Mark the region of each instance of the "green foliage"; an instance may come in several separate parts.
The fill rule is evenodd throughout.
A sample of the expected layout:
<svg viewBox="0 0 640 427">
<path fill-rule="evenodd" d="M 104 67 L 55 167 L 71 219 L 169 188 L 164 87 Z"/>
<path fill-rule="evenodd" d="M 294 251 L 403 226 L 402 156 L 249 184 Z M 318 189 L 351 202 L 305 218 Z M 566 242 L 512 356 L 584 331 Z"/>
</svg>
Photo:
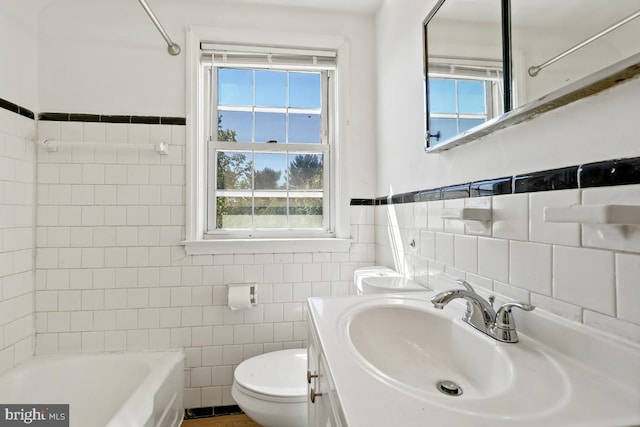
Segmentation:
<svg viewBox="0 0 640 427">
<path fill-rule="evenodd" d="M 296 155 L 290 163 L 289 172 L 289 185 L 291 189 L 322 189 L 323 163 L 321 156 L 312 154 Z"/>
<path fill-rule="evenodd" d="M 257 169 L 254 173 L 254 189 L 275 189 L 284 188 L 284 184 L 282 185 L 277 185 L 283 172 L 279 171 L 276 171 L 270 168 L 266 167 L 264 169 L 259 171 Z"/>
<path fill-rule="evenodd" d="M 241 153 L 225 153 L 218 153 L 216 169 L 217 185 L 217 189 L 242 188 L 250 188 L 251 182 L 251 164 L 247 160 L 246 155 Z M 216 228 L 222 228 L 223 216 L 228 213 L 228 200 L 223 197 L 218 197 L 216 201 Z M 226 129 L 222 129 L 221 124 L 222 116 L 218 117 L 218 140 L 235 142 L 237 133 L 235 130 Z"/>
<path fill-rule="evenodd" d="M 247 160 L 245 153 L 229 152 L 218 152 L 217 161 L 217 189 L 251 189 L 251 162 Z"/>
<path fill-rule="evenodd" d="M 323 205 L 322 199 L 310 198 L 290 198 L 288 209 L 286 197 L 257 198 L 253 200 L 246 197 L 231 198 L 227 197 L 216 197 L 216 228 L 222 229 L 224 216 L 243 215 L 251 215 L 253 209 L 255 215 L 282 215 L 286 222 L 287 213 L 292 216 L 311 215 L 322 215 Z M 218 152 L 216 168 L 217 189 L 252 189 L 252 163 L 246 154 L 230 151 L 225 152 Z M 287 176 L 290 190 L 321 190 L 323 185 L 323 160 L 321 155 L 311 154 L 298 154 L 290 163 Z M 278 184 L 282 176 L 282 172 L 266 167 L 259 171 L 254 171 L 253 182 L 254 189 L 286 189 L 286 184 Z M 218 141 L 236 141 L 237 132 L 230 129 L 221 129 L 221 116 L 218 120 Z"/>
</svg>

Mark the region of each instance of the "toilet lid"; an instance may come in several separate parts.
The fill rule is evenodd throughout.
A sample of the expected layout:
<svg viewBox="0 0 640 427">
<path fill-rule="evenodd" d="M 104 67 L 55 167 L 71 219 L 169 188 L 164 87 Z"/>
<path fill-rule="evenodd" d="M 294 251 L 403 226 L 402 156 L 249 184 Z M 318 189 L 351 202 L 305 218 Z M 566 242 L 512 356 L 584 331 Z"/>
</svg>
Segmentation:
<svg viewBox="0 0 640 427">
<path fill-rule="evenodd" d="M 363 294 L 386 292 L 426 291 L 429 288 L 404 277 L 364 277 L 361 284 L 358 288 Z"/>
<path fill-rule="evenodd" d="M 263 395 L 273 397 L 297 397 L 306 396 L 306 389 L 305 375 L 307 367 L 307 349 L 292 349 L 267 353 L 245 360 L 235 369 L 234 376 L 235 382 L 244 389 Z"/>
</svg>

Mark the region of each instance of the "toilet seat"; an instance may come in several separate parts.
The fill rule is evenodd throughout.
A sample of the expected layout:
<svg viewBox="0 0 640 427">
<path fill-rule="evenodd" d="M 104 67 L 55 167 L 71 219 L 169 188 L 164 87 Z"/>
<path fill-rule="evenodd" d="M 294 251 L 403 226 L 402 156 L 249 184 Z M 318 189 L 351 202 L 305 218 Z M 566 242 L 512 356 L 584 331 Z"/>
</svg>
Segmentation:
<svg viewBox="0 0 640 427">
<path fill-rule="evenodd" d="M 292 349 L 267 353 L 245 360 L 234 371 L 234 384 L 242 393 L 260 400 L 275 402 L 306 402 L 307 387 L 304 378 L 307 367 L 307 354 L 306 349 Z"/>
</svg>

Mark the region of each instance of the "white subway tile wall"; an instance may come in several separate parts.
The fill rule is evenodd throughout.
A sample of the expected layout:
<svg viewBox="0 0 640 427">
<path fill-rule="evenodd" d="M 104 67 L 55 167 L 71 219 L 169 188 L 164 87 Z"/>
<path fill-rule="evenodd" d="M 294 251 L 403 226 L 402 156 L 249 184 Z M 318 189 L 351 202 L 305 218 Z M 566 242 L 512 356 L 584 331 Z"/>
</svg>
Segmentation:
<svg viewBox="0 0 640 427">
<path fill-rule="evenodd" d="M 25 360 L 33 354 L 35 321 L 34 310 L 34 296 L 33 251 L 34 243 L 35 163 L 34 137 L 35 129 L 34 121 L 9 111 L 0 108 L 0 373 Z M 37 303 L 42 306 L 55 308 L 58 303 L 54 295 L 43 295 Z"/>
<path fill-rule="evenodd" d="M 56 153 L 34 146 L 35 122 L 0 108 L 0 373 L 36 353 L 85 352 L 183 348 L 186 354 L 185 407 L 214 406 L 234 403 L 230 393 L 234 367 L 245 359 L 266 352 L 306 345 L 304 303 L 307 297 L 353 294 L 352 275 L 355 268 L 383 263 L 437 289 L 446 286 L 433 279 L 439 272 L 468 279 L 484 294 L 497 292 L 499 301 L 521 298 L 555 314 L 640 343 L 639 229 L 596 228 L 571 224 L 551 224 L 543 221 L 544 207 L 602 203 L 637 204 L 640 185 L 489 197 L 495 219 L 490 230 L 480 235 L 458 221 L 442 220 L 442 209 L 469 206 L 470 199 L 381 206 L 351 206 L 350 214 L 353 245 L 348 253 L 295 253 L 186 256 L 180 242 L 184 236 L 185 211 L 184 190 L 185 126 L 160 125 L 38 122 L 38 139 L 51 138 L 64 142 Z M 231 312 L 226 305 L 226 283 L 258 282 L 260 305 L 254 309 Z M 152 145 L 159 142 L 171 143 L 169 156 L 157 156 Z"/>
<path fill-rule="evenodd" d="M 186 355 L 185 408 L 234 404 L 230 391 L 235 366 L 245 359 L 266 352 L 306 345 L 305 302 L 308 297 L 353 294 L 352 277 L 356 268 L 373 264 L 375 259 L 373 206 L 354 206 L 350 208 L 351 230 L 354 242 L 349 253 L 296 253 L 187 256 L 180 244 L 185 234 L 185 126 L 114 124 L 39 122 L 40 139 L 66 137 L 79 144 L 61 144 L 57 152 L 38 151 L 37 287 L 36 309 L 37 353 L 80 352 L 184 348 Z M 258 283 L 259 305 L 252 309 L 232 312 L 227 306 L 227 283 Z M 169 156 L 157 156 L 152 145 L 159 142 L 170 143 Z"/>
<path fill-rule="evenodd" d="M 497 293 L 497 302 L 517 299 L 532 303 L 542 309 L 622 338 L 640 343 L 640 248 L 636 247 L 640 239 L 640 227 L 600 227 L 545 223 L 543 217 L 544 207 L 567 207 L 574 204 L 596 204 L 600 203 L 639 204 L 640 184 L 614 187 L 493 196 L 493 221 L 489 236 L 478 236 L 463 227 L 441 217 L 443 207 L 461 207 L 460 203 L 436 201 L 407 204 L 375 206 L 376 262 L 389 266 L 405 268 L 410 277 L 437 290 L 451 287 L 453 283 L 436 279 L 440 273 L 468 280 L 484 294 Z M 412 236 L 420 250 L 417 254 L 408 250 L 402 236 Z M 414 222 L 402 217 L 408 209 L 416 214 Z M 516 317 L 528 314 L 516 313 Z"/>
</svg>

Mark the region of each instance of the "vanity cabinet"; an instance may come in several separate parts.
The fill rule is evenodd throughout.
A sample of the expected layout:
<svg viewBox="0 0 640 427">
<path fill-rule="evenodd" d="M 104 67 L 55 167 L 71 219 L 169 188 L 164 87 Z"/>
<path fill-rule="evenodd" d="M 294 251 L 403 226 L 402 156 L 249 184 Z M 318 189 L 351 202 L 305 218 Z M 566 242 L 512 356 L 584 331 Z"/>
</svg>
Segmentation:
<svg viewBox="0 0 640 427">
<path fill-rule="evenodd" d="M 327 362 L 320 345 L 318 335 L 310 319 L 307 320 L 308 330 L 308 368 L 307 372 L 308 394 L 308 421 L 310 427 L 346 427 L 346 423 L 342 421 L 341 411 L 334 383 L 331 376 Z"/>
</svg>

